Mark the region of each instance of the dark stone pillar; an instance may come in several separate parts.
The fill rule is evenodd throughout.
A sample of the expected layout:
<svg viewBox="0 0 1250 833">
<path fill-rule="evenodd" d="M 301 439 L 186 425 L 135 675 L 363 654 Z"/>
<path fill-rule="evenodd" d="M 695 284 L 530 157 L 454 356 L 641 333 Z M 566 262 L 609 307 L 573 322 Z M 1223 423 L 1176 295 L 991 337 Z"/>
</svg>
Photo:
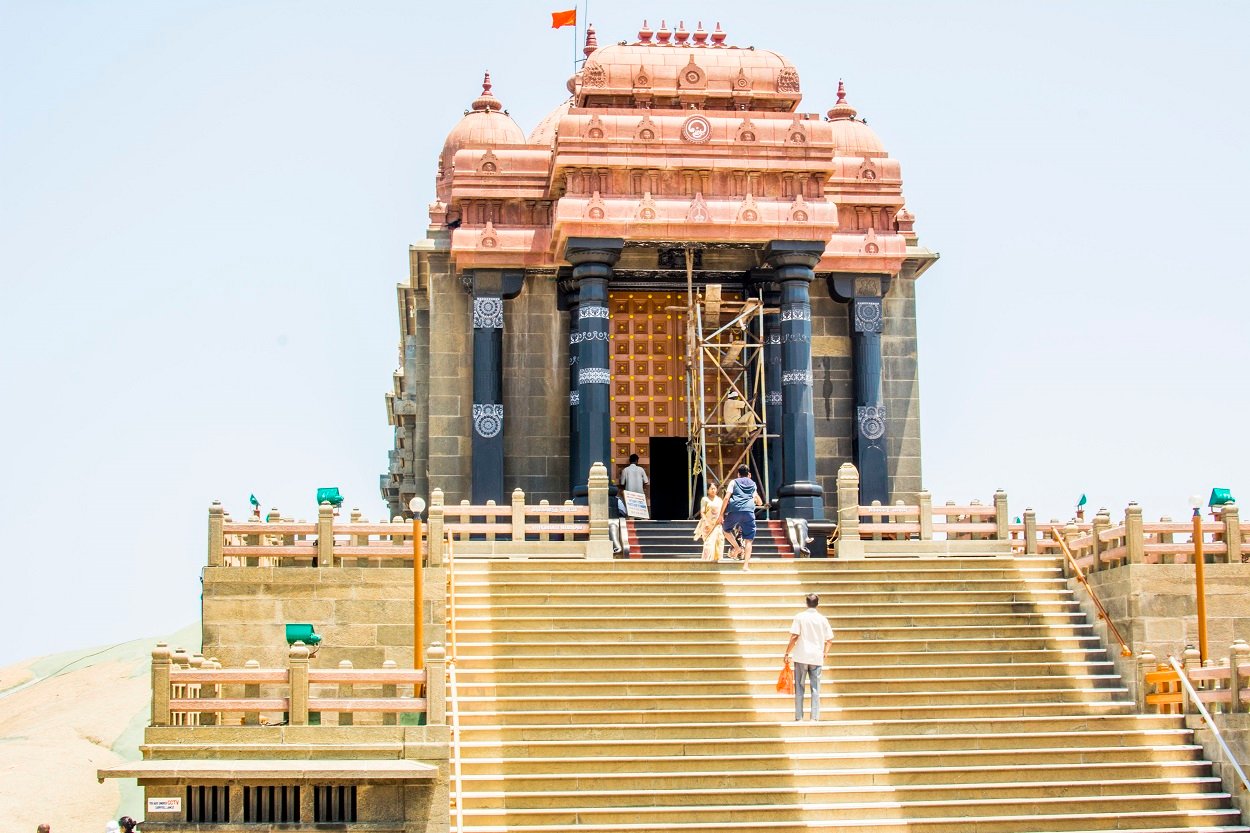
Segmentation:
<svg viewBox="0 0 1250 833">
<path fill-rule="evenodd" d="M 816 481 L 815 448 L 815 430 L 811 352 L 811 311 L 809 290 L 815 267 L 824 251 L 824 244 L 819 241 L 772 241 L 765 254 L 765 261 L 774 268 L 775 280 L 781 288 L 780 334 L 782 403 L 781 410 L 782 481 L 778 493 L 780 515 L 787 518 L 824 519 L 823 490 Z"/>
<path fill-rule="evenodd" d="M 580 445 L 578 441 L 578 415 L 580 399 L 578 384 L 578 350 L 582 338 L 579 326 L 579 292 L 576 282 L 570 279 L 561 279 L 559 286 L 559 308 L 569 313 L 568 324 L 569 337 L 568 356 L 569 377 L 568 382 L 569 433 L 568 454 L 568 474 L 570 495 L 578 482 L 586 480 L 591 463 L 580 458 Z"/>
<path fill-rule="evenodd" d="M 852 353 L 854 374 L 855 408 L 854 462 L 859 471 L 860 483 L 860 505 L 867 505 L 876 500 L 888 505 L 890 495 L 886 441 L 886 412 L 882 397 L 882 370 L 881 337 L 883 326 L 883 296 L 888 287 L 888 276 L 837 276 L 832 282 L 835 295 L 849 302 L 852 327 Z"/>
<path fill-rule="evenodd" d="M 519 293 L 524 280 L 521 272 L 502 272 L 498 270 L 477 270 L 466 274 L 466 281 L 472 293 L 473 381 L 471 466 L 471 503 L 478 505 L 493 499 L 502 504 L 505 498 L 504 472 L 504 405 L 502 393 L 503 361 L 503 301 Z"/>
<path fill-rule="evenodd" d="M 585 465 L 572 484 L 575 502 L 584 504 L 587 499 L 587 479 L 590 465 L 598 461 L 611 468 L 611 422 L 608 284 L 624 242 L 618 238 L 574 238 L 568 240 L 565 257 L 573 265 L 572 276 L 578 287 L 578 305 L 577 382 L 576 437 L 570 439 L 577 444 L 576 458 Z M 609 508 L 614 511 L 615 501 L 610 497 Z"/>
</svg>

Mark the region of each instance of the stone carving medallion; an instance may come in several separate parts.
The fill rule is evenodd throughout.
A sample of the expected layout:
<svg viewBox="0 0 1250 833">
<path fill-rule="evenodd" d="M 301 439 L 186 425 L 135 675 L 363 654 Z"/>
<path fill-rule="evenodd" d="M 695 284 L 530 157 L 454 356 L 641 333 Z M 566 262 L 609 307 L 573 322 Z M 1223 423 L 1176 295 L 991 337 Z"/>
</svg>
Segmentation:
<svg viewBox="0 0 1250 833">
<path fill-rule="evenodd" d="M 501 329 L 503 325 L 503 301 L 499 298 L 487 297 L 473 298 L 473 329 Z"/>
<path fill-rule="evenodd" d="M 690 143 L 699 144 L 707 143 L 710 139 L 712 130 L 709 120 L 701 115 L 695 115 L 688 118 L 683 125 L 681 131 L 681 136 L 683 140 Z"/>
<path fill-rule="evenodd" d="M 878 333 L 882 332 L 882 303 L 880 299 L 856 299 L 854 303 L 854 328 L 856 332 Z"/>
<path fill-rule="evenodd" d="M 484 438 L 492 438 L 499 435 L 502 430 L 503 425 L 504 409 L 502 404 L 485 404 L 473 403 L 472 408 L 472 415 L 475 433 Z"/>
<path fill-rule="evenodd" d="M 885 433 L 885 425 L 886 409 L 882 406 L 858 406 L 857 411 L 857 420 L 859 432 L 865 439 L 872 440 L 880 439 Z"/>
</svg>

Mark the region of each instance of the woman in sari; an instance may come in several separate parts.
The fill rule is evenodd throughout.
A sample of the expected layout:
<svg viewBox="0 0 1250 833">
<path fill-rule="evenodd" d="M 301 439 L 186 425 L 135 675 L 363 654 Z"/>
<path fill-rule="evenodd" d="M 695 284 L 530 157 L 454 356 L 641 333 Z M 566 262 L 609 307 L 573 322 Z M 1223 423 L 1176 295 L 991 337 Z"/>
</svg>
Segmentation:
<svg viewBox="0 0 1250 833">
<path fill-rule="evenodd" d="M 702 498 L 698 525 L 695 532 L 695 539 L 703 541 L 701 560 L 714 562 L 720 560 L 724 541 L 724 535 L 719 519 L 723 501 L 715 484 L 709 484 L 706 496 Z"/>
</svg>

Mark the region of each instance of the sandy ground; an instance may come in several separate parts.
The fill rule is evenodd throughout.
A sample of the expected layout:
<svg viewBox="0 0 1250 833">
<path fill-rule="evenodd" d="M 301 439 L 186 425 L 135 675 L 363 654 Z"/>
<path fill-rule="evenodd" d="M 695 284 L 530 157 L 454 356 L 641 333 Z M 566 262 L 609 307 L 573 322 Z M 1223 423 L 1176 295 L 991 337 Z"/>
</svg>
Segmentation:
<svg viewBox="0 0 1250 833">
<path fill-rule="evenodd" d="M 0 669 L 0 808 L 4 808 L 4 831 L 32 833 L 39 823 L 50 823 L 53 833 L 102 833 L 108 820 L 126 814 L 143 819 L 142 794 L 133 781 L 96 781 L 97 768 L 140 757 L 138 748 L 150 706 L 149 651 L 158 639 L 153 637 L 103 649 L 92 649 L 33 660 Z M 199 624 L 168 639 L 174 644 L 197 648 Z"/>
</svg>

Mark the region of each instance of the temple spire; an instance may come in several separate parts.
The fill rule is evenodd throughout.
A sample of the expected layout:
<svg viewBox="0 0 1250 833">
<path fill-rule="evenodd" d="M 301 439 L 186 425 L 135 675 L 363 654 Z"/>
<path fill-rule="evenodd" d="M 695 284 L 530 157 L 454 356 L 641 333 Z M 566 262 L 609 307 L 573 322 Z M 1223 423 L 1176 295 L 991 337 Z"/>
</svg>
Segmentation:
<svg viewBox="0 0 1250 833">
<path fill-rule="evenodd" d="M 856 117 L 857 112 L 846 100 L 846 95 L 844 83 L 840 78 L 838 83 L 836 104 L 827 113 L 827 117 L 829 121 L 840 120 L 852 120 Z"/>
<path fill-rule="evenodd" d="M 482 84 L 482 93 L 471 105 L 473 110 L 478 111 L 488 110 L 497 111 L 502 109 L 502 104 L 492 94 L 492 84 L 489 71 L 485 71 L 484 78 Z"/>
</svg>

